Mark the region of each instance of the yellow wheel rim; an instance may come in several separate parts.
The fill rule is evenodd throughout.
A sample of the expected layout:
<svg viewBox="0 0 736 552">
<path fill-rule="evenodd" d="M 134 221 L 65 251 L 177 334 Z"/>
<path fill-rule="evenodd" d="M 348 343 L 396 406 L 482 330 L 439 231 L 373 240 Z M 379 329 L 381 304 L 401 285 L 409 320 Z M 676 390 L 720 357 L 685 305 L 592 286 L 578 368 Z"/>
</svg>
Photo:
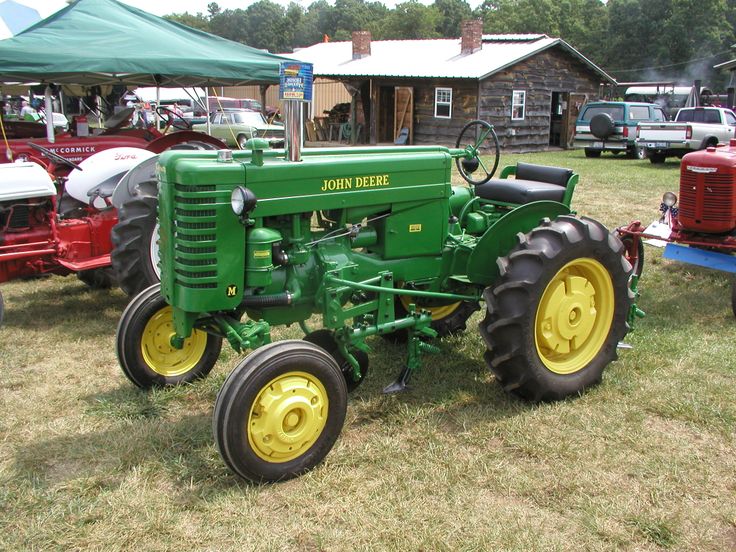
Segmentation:
<svg viewBox="0 0 736 552">
<path fill-rule="evenodd" d="M 257 456 L 271 463 L 281 463 L 293 460 L 305 453 L 319 438 L 327 422 L 329 401 L 327 393 L 321 382 L 314 375 L 303 372 L 288 372 L 272 380 L 262 388 L 252 405 L 248 418 L 246 431 L 250 445 Z"/>
<path fill-rule="evenodd" d="M 591 258 L 580 258 L 566 264 L 547 285 L 540 301 L 535 320 L 535 342 L 538 355 L 548 370 L 558 374 L 572 374 L 584 368 L 597 354 L 606 340 L 612 323 L 614 311 L 614 292 L 611 278 L 607 270 L 597 261 Z"/>
<path fill-rule="evenodd" d="M 141 340 L 141 349 L 143 358 L 147 365 L 155 372 L 165 377 L 175 377 L 186 373 L 194 368 L 203 356 L 207 345 L 207 334 L 199 330 L 194 330 L 191 336 L 185 340 L 182 349 L 177 349 L 171 346 L 171 339 L 175 334 L 173 323 L 172 309 L 169 305 L 154 314 L 145 325 Z"/>
<path fill-rule="evenodd" d="M 446 305 L 434 306 L 427 306 L 422 304 L 418 301 L 419 297 L 403 296 L 402 294 L 399 298 L 402 305 L 407 312 L 411 303 L 414 303 L 418 309 L 429 311 L 433 321 L 442 320 L 456 311 L 460 306 L 462 302 L 457 302 Z"/>
</svg>

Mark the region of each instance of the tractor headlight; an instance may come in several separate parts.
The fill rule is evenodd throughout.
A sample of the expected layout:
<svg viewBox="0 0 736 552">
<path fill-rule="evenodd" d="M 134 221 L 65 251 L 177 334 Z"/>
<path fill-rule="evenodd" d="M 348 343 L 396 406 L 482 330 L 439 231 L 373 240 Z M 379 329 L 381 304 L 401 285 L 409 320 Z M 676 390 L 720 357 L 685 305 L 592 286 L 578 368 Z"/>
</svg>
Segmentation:
<svg viewBox="0 0 736 552">
<path fill-rule="evenodd" d="M 663 195 L 662 202 L 669 208 L 671 208 L 677 204 L 677 195 L 672 192 L 667 192 Z"/>
<path fill-rule="evenodd" d="M 257 199 L 254 193 L 247 188 L 238 185 L 231 193 L 231 208 L 236 215 L 241 216 L 253 210 L 257 202 Z"/>
<path fill-rule="evenodd" d="M 245 206 L 245 199 L 244 188 L 240 187 L 236 187 L 231 194 L 231 207 L 234 213 L 239 216 L 242 214 Z"/>
</svg>

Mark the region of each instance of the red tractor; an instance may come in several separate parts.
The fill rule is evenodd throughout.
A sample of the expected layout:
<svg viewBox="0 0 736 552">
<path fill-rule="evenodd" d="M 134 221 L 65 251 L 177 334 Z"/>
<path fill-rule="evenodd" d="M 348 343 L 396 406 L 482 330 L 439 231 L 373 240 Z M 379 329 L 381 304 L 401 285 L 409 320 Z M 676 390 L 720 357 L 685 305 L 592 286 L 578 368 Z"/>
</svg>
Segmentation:
<svg viewBox="0 0 736 552">
<path fill-rule="evenodd" d="M 731 139 L 729 145 L 709 148 L 684 155 L 681 163 L 679 197 L 672 192 L 665 193 L 660 206 L 661 218 L 645 228 L 638 220 L 617 230 L 626 246 L 629 259 L 634 267 L 636 276 L 640 276 L 643 265 L 643 240 L 653 240 L 665 246 L 663 257 L 718 270 L 736 273 L 736 206 L 736 139 Z M 732 308 L 736 316 L 736 280 L 732 286 Z"/>
<path fill-rule="evenodd" d="M 227 147 L 219 141 L 201 133 L 186 131 L 163 135 L 149 142 L 133 141 L 134 146 L 118 147 L 130 143 L 129 137 L 97 137 L 61 139 L 47 147 L 44 140 L 14 140 L 11 147 L 16 154 L 16 163 L 0 163 L 0 283 L 18 278 L 47 274 L 75 274 L 92 287 L 107 287 L 118 284 L 130 295 L 158 280 L 156 215 L 158 202 L 155 174 L 156 154 L 168 148 L 195 149 L 218 149 Z M 58 151 L 84 158 L 78 163 Z M 0 293 L 0 323 L 3 317 L 4 304 Z"/>
</svg>

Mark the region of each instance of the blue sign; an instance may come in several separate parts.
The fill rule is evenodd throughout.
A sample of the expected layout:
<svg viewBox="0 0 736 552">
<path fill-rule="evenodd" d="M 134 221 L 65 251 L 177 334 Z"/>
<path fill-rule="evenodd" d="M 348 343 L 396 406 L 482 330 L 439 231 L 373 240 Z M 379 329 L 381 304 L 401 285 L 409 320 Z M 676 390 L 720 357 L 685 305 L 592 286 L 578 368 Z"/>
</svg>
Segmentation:
<svg viewBox="0 0 736 552">
<path fill-rule="evenodd" d="M 280 77 L 279 100 L 291 100 L 312 101 L 313 76 L 313 64 L 309 63 L 293 62 L 281 62 L 280 67 Z"/>
</svg>

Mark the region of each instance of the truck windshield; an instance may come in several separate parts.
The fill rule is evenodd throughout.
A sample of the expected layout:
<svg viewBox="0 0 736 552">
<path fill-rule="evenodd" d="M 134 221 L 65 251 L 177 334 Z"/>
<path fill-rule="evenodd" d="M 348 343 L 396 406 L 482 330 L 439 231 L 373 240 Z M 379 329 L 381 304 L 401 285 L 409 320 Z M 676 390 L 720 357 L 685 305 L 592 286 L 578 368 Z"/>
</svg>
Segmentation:
<svg viewBox="0 0 736 552">
<path fill-rule="evenodd" d="M 589 106 L 584 112 L 581 117 L 581 120 L 590 121 L 595 116 L 602 113 L 609 114 L 614 121 L 622 121 L 624 118 L 624 111 L 623 106 Z"/>
<path fill-rule="evenodd" d="M 690 110 L 682 110 L 678 113 L 676 121 L 680 122 L 694 122 L 718 124 L 721 122 L 719 112 L 713 109 L 694 109 Z"/>
</svg>

